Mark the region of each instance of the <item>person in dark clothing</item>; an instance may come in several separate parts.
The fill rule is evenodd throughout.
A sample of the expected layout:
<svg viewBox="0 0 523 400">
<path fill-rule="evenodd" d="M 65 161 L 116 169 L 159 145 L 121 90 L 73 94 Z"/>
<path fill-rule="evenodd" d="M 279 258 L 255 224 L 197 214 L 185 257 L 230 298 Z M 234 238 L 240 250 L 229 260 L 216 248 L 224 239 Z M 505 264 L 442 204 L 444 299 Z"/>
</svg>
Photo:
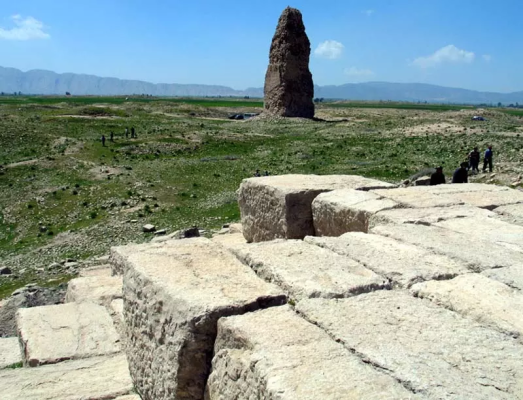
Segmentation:
<svg viewBox="0 0 523 400">
<path fill-rule="evenodd" d="M 135 132 L 135 128 L 133 127 L 131 127 L 131 138 L 136 138 Z"/>
<path fill-rule="evenodd" d="M 114 142 L 114 134 L 111 130 L 110 137 L 110 141 L 113 142 Z"/>
<path fill-rule="evenodd" d="M 469 163 L 468 167 L 473 171 L 475 170 L 475 171 L 479 172 L 480 153 L 479 152 L 477 147 L 474 147 L 473 151 L 470 152 L 468 157 L 469 159 Z"/>
<path fill-rule="evenodd" d="M 468 170 L 467 172 L 468 163 L 465 162 L 461 163 L 461 164 L 460 168 L 456 169 L 453 175 L 452 179 L 452 183 L 468 183 Z"/>
<path fill-rule="evenodd" d="M 487 167 L 487 163 L 489 168 L 489 172 L 493 172 L 493 153 L 492 146 L 489 146 L 487 150 L 485 152 L 484 159 L 483 172 L 486 172 Z"/>
<path fill-rule="evenodd" d="M 102 146 L 105 146 L 105 143 L 106 139 L 104 135 L 102 135 L 101 138 Z"/>
<path fill-rule="evenodd" d="M 434 185 L 445 184 L 446 182 L 445 177 L 443 173 L 443 167 L 440 166 L 436 168 L 436 172 L 433 173 L 430 178 L 430 185 Z"/>
<path fill-rule="evenodd" d="M 125 135 L 126 139 L 128 139 L 129 133 L 129 132 L 128 128 L 125 128 Z"/>
<path fill-rule="evenodd" d="M 254 175 L 254 177 L 261 177 L 261 175 L 259 169 L 257 169 Z"/>
</svg>

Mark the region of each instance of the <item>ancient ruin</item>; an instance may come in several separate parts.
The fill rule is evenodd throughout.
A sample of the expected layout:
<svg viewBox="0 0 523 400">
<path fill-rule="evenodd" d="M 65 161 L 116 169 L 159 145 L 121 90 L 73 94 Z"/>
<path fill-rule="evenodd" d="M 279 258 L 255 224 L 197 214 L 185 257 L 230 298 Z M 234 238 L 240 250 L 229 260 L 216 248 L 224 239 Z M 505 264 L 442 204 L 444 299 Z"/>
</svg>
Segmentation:
<svg viewBox="0 0 523 400">
<path fill-rule="evenodd" d="M 298 9 L 287 7 L 281 15 L 271 44 L 268 69 L 266 73 L 264 91 L 265 111 L 271 114 L 286 117 L 314 118 L 314 105 L 313 101 L 314 89 L 312 75 L 309 69 L 310 43 L 305 31 L 301 13 Z"/>
</svg>

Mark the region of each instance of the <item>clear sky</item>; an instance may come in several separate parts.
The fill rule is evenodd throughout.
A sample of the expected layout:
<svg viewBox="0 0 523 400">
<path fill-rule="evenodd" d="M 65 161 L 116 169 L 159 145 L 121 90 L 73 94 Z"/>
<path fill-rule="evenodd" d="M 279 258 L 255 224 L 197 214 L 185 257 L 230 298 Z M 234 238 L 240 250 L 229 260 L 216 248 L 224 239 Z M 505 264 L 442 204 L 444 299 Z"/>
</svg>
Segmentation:
<svg viewBox="0 0 523 400">
<path fill-rule="evenodd" d="M 62 0 L 0 0 L 0 66 L 19 68 L 23 70 L 38 69 L 99 75 L 166 83 L 220 84 L 239 89 L 262 86 L 272 37 L 281 11 L 288 5 L 301 9 L 311 45 L 311 70 L 316 84 L 323 85 L 373 81 L 429 83 L 470 89 L 507 92 L 523 90 L 523 0 L 376 0 L 372 1 L 334 0 L 269 0 L 253 2 L 236 0 L 93 0 L 82 1 Z"/>
</svg>

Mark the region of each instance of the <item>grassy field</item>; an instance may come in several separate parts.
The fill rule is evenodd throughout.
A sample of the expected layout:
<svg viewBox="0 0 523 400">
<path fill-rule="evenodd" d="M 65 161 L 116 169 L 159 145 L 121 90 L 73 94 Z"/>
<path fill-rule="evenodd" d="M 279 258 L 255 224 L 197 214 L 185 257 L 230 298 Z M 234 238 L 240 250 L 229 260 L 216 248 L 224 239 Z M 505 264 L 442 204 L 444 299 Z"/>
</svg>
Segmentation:
<svg viewBox="0 0 523 400">
<path fill-rule="evenodd" d="M 499 172 L 495 182 L 506 183 L 520 172 L 523 158 L 523 123 L 522 116 L 491 110 L 425 108 L 372 104 L 320 104 L 316 114 L 322 121 L 257 119 L 248 121 L 233 121 L 226 119 L 231 113 L 261 111 L 261 101 L 240 99 L 133 99 L 115 98 L 13 97 L 0 99 L 0 245 L 0 263 L 13 269 L 17 278 L 0 278 L 0 297 L 28 282 L 62 282 L 70 277 L 47 273 L 47 265 L 68 258 L 82 259 L 106 253 L 112 245 L 148 241 L 153 236 L 141 232 L 142 224 L 150 223 L 169 232 L 195 225 L 207 230 L 217 229 L 225 223 L 240 220 L 235 193 L 242 179 L 252 176 L 256 169 L 274 174 L 303 173 L 312 174 L 356 174 L 398 183 L 426 168 L 443 163 L 448 175 L 475 145 L 483 149 L 489 144 L 495 145 L 496 162 L 507 174 L 507 182 Z M 125 127 L 135 127 L 138 136 L 135 140 L 124 135 Z M 473 122 L 470 116 L 480 112 L 488 119 L 484 122 Z M 102 134 L 108 139 L 104 148 L 100 141 Z M 115 136 L 114 142 L 108 141 L 112 131 Z"/>
</svg>

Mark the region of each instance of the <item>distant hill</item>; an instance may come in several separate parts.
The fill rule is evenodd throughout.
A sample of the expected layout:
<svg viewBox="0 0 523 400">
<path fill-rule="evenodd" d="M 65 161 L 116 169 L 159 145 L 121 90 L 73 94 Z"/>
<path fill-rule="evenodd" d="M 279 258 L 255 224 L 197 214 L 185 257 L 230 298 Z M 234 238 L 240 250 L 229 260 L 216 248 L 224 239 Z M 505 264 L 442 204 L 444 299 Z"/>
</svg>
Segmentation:
<svg viewBox="0 0 523 400">
<path fill-rule="evenodd" d="M 250 88 L 243 90 L 236 90 L 225 86 L 189 84 L 156 84 L 135 80 L 123 80 L 115 78 L 107 78 L 91 75 L 67 73 L 59 74 L 44 70 L 34 70 L 23 72 L 17 69 L 0 67 L 0 90 L 7 93 L 20 92 L 27 94 L 39 94 L 46 95 L 70 93 L 74 95 L 120 95 L 147 94 L 157 96 L 240 96 L 263 97 L 263 88 Z M 523 103 L 523 91 L 510 93 L 483 92 L 425 84 L 409 83 L 368 82 L 355 84 L 346 84 L 338 86 L 315 86 L 315 97 L 330 99 L 363 100 L 374 101 L 384 100 L 418 102 L 423 101 L 434 103 L 455 103 L 476 104 L 480 103 L 493 104 L 500 102 L 504 104 Z"/>
</svg>

